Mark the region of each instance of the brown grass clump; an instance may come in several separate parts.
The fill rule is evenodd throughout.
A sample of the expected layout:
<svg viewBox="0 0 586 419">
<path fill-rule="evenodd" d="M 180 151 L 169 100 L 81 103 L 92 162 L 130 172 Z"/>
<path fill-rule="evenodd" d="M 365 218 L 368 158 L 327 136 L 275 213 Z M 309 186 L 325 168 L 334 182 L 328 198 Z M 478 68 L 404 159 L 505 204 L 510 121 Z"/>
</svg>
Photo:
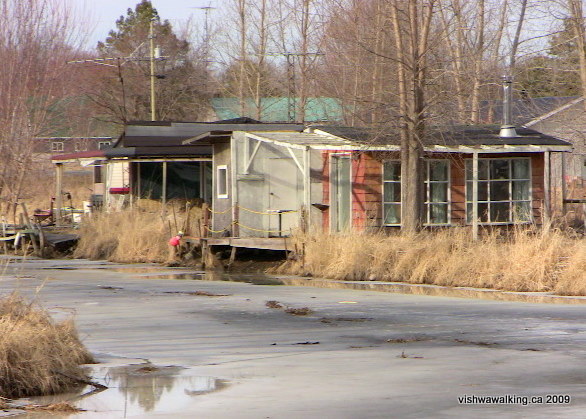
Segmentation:
<svg viewBox="0 0 586 419">
<path fill-rule="evenodd" d="M 75 386 L 80 383 L 66 376 L 86 378 L 80 365 L 94 362 L 91 355 L 79 340 L 72 319 L 56 324 L 46 311 L 32 303 L 28 303 L 17 294 L 0 298 L 0 397 L 15 398 L 38 395 L 54 394 Z"/>
<path fill-rule="evenodd" d="M 528 228 L 519 229 L 506 233 L 493 232 L 484 234 L 480 240 L 473 242 L 467 229 L 452 229 L 436 232 L 423 232 L 415 236 L 375 234 L 351 234 L 298 236 L 297 240 L 305 242 L 305 260 L 288 261 L 280 270 L 284 272 L 343 280 L 371 280 L 390 281 L 447 286 L 458 286 L 520 291 L 531 291 L 586 292 L 586 248 L 583 241 L 557 230 L 540 230 Z M 577 286 L 576 276 L 582 278 L 583 285 Z M 568 261 L 568 255 L 573 255 Z"/>
<path fill-rule="evenodd" d="M 154 262 L 161 263 L 167 261 L 169 254 L 168 239 L 180 230 L 186 230 L 187 234 L 201 215 L 201 208 L 195 207 L 189 210 L 189 225 L 186 225 L 187 212 L 183 211 L 168 211 L 165 217 L 162 212 L 155 212 L 132 208 L 117 212 L 104 212 L 96 213 L 84 220 L 79 231 L 80 239 L 74 253 L 74 258 L 105 259 L 116 262 L 127 263 Z M 143 200 L 142 204 L 145 208 L 154 205 Z"/>
</svg>

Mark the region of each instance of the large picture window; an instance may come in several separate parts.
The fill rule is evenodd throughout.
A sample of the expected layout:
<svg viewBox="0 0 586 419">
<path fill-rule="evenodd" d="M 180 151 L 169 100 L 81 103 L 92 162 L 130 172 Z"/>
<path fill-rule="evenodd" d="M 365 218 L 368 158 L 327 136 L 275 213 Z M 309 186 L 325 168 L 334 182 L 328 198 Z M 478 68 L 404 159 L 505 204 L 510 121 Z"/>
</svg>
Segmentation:
<svg viewBox="0 0 586 419">
<path fill-rule="evenodd" d="M 449 181 L 450 177 L 449 164 L 449 160 L 428 160 L 424 162 L 425 202 L 425 208 L 424 221 L 425 225 L 446 225 L 450 223 L 449 210 Z M 401 165 L 399 161 L 386 161 L 383 167 L 383 221 L 384 225 L 401 225 Z"/>
<path fill-rule="evenodd" d="M 529 158 L 514 158 L 510 159 L 479 159 L 478 164 L 478 215 L 480 223 L 491 224 L 505 224 L 517 222 L 527 222 L 531 220 L 531 175 Z M 473 179 L 472 168 L 473 164 L 472 160 L 466 160 L 466 188 L 467 222 L 472 223 Z"/>
</svg>

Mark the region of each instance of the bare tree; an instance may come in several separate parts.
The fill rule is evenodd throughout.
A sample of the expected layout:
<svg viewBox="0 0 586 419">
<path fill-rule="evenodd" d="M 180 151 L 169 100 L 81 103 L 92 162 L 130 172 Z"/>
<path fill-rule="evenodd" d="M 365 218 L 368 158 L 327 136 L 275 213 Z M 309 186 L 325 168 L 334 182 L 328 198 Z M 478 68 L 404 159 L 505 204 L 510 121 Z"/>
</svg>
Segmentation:
<svg viewBox="0 0 586 419">
<path fill-rule="evenodd" d="M 0 66 L 2 73 L 0 80 L 0 123 L 3 128 L 0 133 L 0 199 L 13 203 L 17 201 L 32 171 L 33 166 L 34 138 L 49 135 L 65 123 L 60 115 L 54 113 L 54 108 L 59 99 L 71 93 L 69 82 L 72 78 L 65 64 L 66 60 L 75 56 L 81 38 L 75 22 L 75 17 L 66 3 L 50 0 L 32 0 L 25 2 L 14 0 L 0 0 Z"/>
<path fill-rule="evenodd" d="M 390 7 L 397 54 L 396 60 L 397 64 L 400 119 L 401 155 L 401 177 L 402 181 L 401 200 L 401 222 L 402 230 L 408 234 L 416 232 L 422 227 L 423 201 L 422 163 L 423 151 L 423 143 L 425 135 L 426 87 L 428 69 L 427 62 L 429 51 L 429 38 L 436 0 L 392 0 Z"/>
</svg>

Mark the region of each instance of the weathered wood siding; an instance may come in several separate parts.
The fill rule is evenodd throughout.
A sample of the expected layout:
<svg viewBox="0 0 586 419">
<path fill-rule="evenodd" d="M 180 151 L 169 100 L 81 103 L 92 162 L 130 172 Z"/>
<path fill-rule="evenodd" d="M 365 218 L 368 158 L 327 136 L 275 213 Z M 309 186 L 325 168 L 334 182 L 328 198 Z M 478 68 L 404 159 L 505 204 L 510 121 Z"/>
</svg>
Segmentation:
<svg viewBox="0 0 586 419">
<path fill-rule="evenodd" d="M 352 152 L 352 226 L 354 230 L 361 231 L 371 228 L 376 229 L 382 225 L 383 161 L 388 160 L 396 160 L 400 158 L 399 154 L 395 152 Z M 471 159 L 472 155 L 439 153 L 425 157 L 431 159 L 450 159 L 450 224 L 455 225 L 466 225 L 466 184 L 465 159 Z M 532 210 L 535 223 L 541 224 L 544 195 L 544 153 L 507 153 L 505 154 L 484 154 L 479 158 L 512 158 L 527 157 L 531 159 L 531 176 Z M 330 163 L 332 154 L 343 153 L 343 151 L 324 151 L 322 156 L 323 203 L 331 207 Z M 323 211 L 323 231 L 330 231 L 330 210 L 327 206 Z"/>
</svg>

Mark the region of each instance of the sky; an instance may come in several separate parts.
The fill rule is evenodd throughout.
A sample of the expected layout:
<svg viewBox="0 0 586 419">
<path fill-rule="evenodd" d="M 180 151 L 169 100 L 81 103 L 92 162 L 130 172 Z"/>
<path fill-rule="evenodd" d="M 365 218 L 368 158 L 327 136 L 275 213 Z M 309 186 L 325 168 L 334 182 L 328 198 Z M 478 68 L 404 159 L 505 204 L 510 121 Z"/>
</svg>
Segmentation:
<svg viewBox="0 0 586 419">
<path fill-rule="evenodd" d="M 110 30 L 114 29 L 116 20 L 123 15 L 125 16 L 128 8 L 134 8 L 141 0 L 74 0 L 83 4 L 82 7 L 84 14 L 88 16 L 88 29 L 94 28 L 93 32 L 88 39 L 87 46 L 93 48 L 97 42 L 106 38 Z M 151 2 L 158 12 L 162 20 L 169 20 L 174 27 L 181 27 L 191 18 L 196 24 L 201 26 L 200 30 L 202 31 L 205 18 L 205 11 L 197 8 L 208 6 L 217 7 L 223 0 L 151 0 Z M 214 14 L 214 9 L 210 13 Z M 212 14 L 209 19 L 213 19 Z"/>
</svg>

